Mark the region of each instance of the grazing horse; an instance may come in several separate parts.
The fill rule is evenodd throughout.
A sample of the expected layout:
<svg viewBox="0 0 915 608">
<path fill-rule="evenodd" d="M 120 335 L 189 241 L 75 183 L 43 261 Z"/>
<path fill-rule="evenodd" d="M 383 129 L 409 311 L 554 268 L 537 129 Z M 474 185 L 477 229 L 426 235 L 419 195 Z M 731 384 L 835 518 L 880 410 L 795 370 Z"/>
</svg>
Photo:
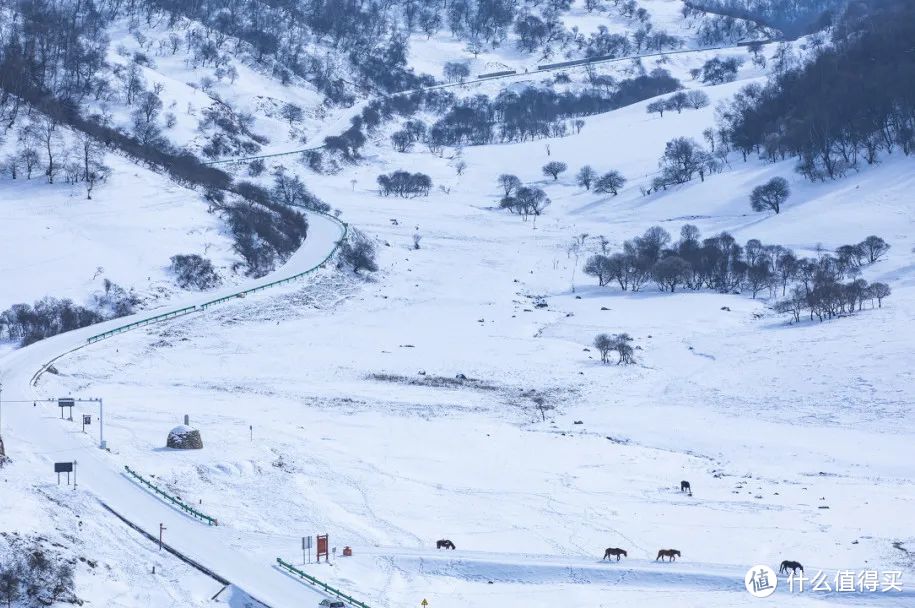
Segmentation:
<svg viewBox="0 0 915 608">
<path fill-rule="evenodd" d="M 457 548 L 452 541 L 447 539 L 443 539 L 436 542 L 437 549 L 441 549 L 444 548 L 453 550 Z"/>
<path fill-rule="evenodd" d="M 619 562 L 620 560 L 620 556 L 624 556 L 629 557 L 626 551 L 622 549 L 618 548 L 606 548 L 604 556 L 602 559 L 609 559 L 614 555 Z"/>
<path fill-rule="evenodd" d="M 779 573 L 787 574 L 788 569 L 791 569 L 793 574 L 796 574 L 798 569 L 800 570 L 803 575 L 804 569 L 801 563 L 795 561 L 785 560 L 780 563 Z"/>
<path fill-rule="evenodd" d="M 687 491 L 691 493 L 691 489 L 690 482 L 684 480 L 680 482 L 680 491 L 682 492 Z"/>
<path fill-rule="evenodd" d="M 681 551 L 674 549 L 664 549 L 660 550 L 659 549 L 656 559 L 657 562 L 659 560 L 664 561 L 664 557 L 669 558 L 669 561 L 675 561 L 675 558 L 681 556 Z"/>
</svg>

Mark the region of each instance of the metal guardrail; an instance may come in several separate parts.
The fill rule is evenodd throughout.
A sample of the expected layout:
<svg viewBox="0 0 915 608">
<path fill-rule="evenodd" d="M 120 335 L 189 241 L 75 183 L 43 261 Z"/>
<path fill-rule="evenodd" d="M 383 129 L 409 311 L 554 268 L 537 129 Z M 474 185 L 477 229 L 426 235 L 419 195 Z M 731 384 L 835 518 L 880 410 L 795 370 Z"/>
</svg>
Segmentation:
<svg viewBox="0 0 915 608">
<path fill-rule="evenodd" d="M 348 235 L 348 224 L 335 219 L 343 228 L 343 232 L 340 239 L 336 243 L 329 253 L 317 264 L 311 268 L 300 273 L 259 286 L 245 290 L 207 302 L 198 306 L 199 310 L 205 310 L 211 306 L 223 303 L 232 299 L 245 296 L 253 293 L 284 284 L 288 283 L 303 277 L 313 272 L 324 265 L 332 256 L 337 250 Z"/>
<path fill-rule="evenodd" d="M 172 496 L 144 478 L 138 473 L 129 468 L 126 464 L 124 467 L 127 473 L 156 494 L 160 496 L 180 509 L 204 521 L 209 525 L 218 526 L 218 520 L 199 511 L 177 498 Z"/>
<path fill-rule="evenodd" d="M 503 70 L 505 71 L 500 71 L 488 73 L 480 74 L 477 75 L 477 79 L 495 78 L 517 74 L 517 70 Z"/>
<path fill-rule="evenodd" d="M 195 312 L 197 308 L 195 305 L 144 319 L 98 334 L 87 339 L 87 343 L 92 343 L 132 329 L 158 322 L 174 318 Z"/>
<path fill-rule="evenodd" d="M 355 599 L 341 591 L 318 579 L 304 572 L 280 558 L 275 558 L 280 568 L 297 576 L 318 587 L 326 593 L 331 594 L 341 599 L 358 608 L 370 608 L 367 604 Z"/>
<path fill-rule="evenodd" d="M 253 293 L 294 281 L 311 273 L 324 265 L 337 251 L 347 236 L 349 231 L 348 224 L 328 214 L 320 214 L 330 219 L 342 226 L 342 236 L 336 241 L 334 246 L 321 262 L 303 272 L 256 287 L 234 293 L 199 305 L 190 306 L 126 324 L 87 338 L 86 343 L 90 344 L 136 328 L 194 313 L 203 311 L 210 307 Z"/>
</svg>

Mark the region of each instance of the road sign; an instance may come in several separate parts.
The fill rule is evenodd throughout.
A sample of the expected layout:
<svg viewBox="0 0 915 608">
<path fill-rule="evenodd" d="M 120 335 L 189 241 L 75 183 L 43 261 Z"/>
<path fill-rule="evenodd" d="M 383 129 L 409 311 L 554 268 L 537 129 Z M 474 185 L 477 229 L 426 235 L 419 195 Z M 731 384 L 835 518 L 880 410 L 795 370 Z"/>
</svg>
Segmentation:
<svg viewBox="0 0 915 608">
<path fill-rule="evenodd" d="M 74 467 L 75 462 L 54 462 L 54 471 L 57 475 L 58 485 L 60 485 L 60 473 L 67 473 L 67 484 L 70 485 L 70 473 L 73 472 L 74 474 L 74 486 L 75 484 L 75 474 Z"/>
<path fill-rule="evenodd" d="M 316 555 L 318 563 L 320 563 L 320 558 L 322 555 L 325 557 L 325 561 L 329 561 L 329 544 L 328 535 L 317 535 L 317 542 Z"/>
<path fill-rule="evenodd" d="M 71 398 L 58 398 L 58 405 L 60 409 L 61 415 L 61 419 L 63 419 L 63 408 L 69 408 L 69 420 L 73 421 L 72 420 L 72 409 L 75 404 L 75 399 Z"/>
</svg>

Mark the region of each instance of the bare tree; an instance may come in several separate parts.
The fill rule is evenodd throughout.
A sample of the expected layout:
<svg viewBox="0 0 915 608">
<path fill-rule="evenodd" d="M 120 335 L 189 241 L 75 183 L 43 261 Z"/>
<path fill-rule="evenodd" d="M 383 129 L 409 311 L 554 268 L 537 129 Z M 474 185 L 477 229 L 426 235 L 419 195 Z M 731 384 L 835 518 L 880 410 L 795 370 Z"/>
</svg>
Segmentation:
<svg viewBox="0 0 915 608">
<path fill-rule="evenodd" d="M 778 214 L 782 205 L 783 205 L 790 195 L 790 188 L 786 179 L 779 177 L 774 177 L 767 183 L 754 188 L 751 194 L 750 200 L 752 209 L 758 212 L 769 209 Z"/>
<path fill-rule="evenodd" d="M 17 602 L 21 595 L 21 587 L 22 583 L 20 571 L 18 567 L 20 565 L 11 562 L 0 567 L 0 601 L 7 603 L 7 608 L 11 607 L 13 602 Z"/>
<path fill-rule="evenodd" d="M 668 109 L 667 101 L 663 100 L 657 100 L 650 103 L 646 105 L 646 110 L 648 114 L 657 113 L 663 118 L 664 111 Z"/>
<path fill-rule="evenodd" d="M 634 363 L 633 355 L 634 350 L 630 343 L 634 340 L 626 333 L 609 335 L 607 334 L 599 334 L 594 341 L 594 345 L 601 354 L 601 361 L 606 364 L 609 363 L 609 352 L 616 352 L 618 356 L 617 365 Z"/>
<path fill-rule="evenodd" d="M 886 253 L 890 249 L 890 245 L 883 239 L 874 235 L 870 235 L 861 244 L 866 252 L 868 263 L 874 263 L 880 260 Z"/>
<path fill-rule="evenodd" d="M 542 169 L 544 175 L 552 176 L 554 180 L 558 180 L 558 175 L 566 171 L 568 167 L 566 163 L 559 161 L 551 161 L 543 166 Z"/>
<path fill-rule="evenodd" d="M 23 146 L 21 153 L 21 161 L 23 166 L 25 167 L 27 179 L 31 179 L 34 170 L 40 162 L 40 157 L 36 149 L 31 144 L 27 143 Z"/>
<path fill-rule="evenodd" d="M 124 84 L 125 100 L 128 105 L 132 105 L 136 97 L 145 87 L 145 83 L 139 66 L 134 62 L 130 64 L 124 77 Z"/>
<path fill-rule="evenodd" d="M 584 187 L 589 191 L 593 182 L 596 179 L 597 175 L 594 169 L 590 165 L 586 165 L 581 168 L 576 177 L 577 182 L 579 185 Z"/>
<path fill-rule="evenodd" d="M 499 184 L 503 189 L 505 198 L 511 196 L 514 191 L 522 185 L 521 181 L 517 176 L 509 174 L 501 174 L 497 180 Z"/>
<path fill-rule="evenodd" d="M 47 157 L 46 174 L 48 178 L 48 183 L 53 183 L 54 177 L 57 173 L 59 169 L 55 161 L 61 139 L 58 129 L 59 123 L 54 119 L 47 116 L 43 116 L 33 125 L 34 129 L 34 133 L 45 152 Z"/>
<path fill-rule="evenodd" d="M 609 355 L 610 352 L 613 348 L 613 341 L 609 335 L 602 333 L 595 337 L 593 344 L 595 348 L 597 348 L 600 354 L 602 363 L 608 363 Z"/>
<path fill-rule="evenodd" d="M 882 309 L 882 300 L 891 295 L 891 289 L 887 284 L 880 282 L 875 282 L 869 285 L 869 291 L 868 295 L 878 300 L 878 304 Z"/>
<path fill-rule="evenodd" d="M 463 83 L 466 78 L 470 75 L 470 68 L 468 63 L 464 62 L 446 62 L 443 71 L 444 76 L 448 82 L 458 82 Z"/>
<path fill-rule="evenodd" d="M 4 172 L 5 172 L 13 179 L 18 179 L 19 171 L 22 166 L 22 159 L 16 154 L 14 153 L 9 155 L 4 159 L 2 167 Z"/>
<path fill-rule="evenodd" d="M 301 107 L 291 103 L 285 103 L 280 112 L 281 116 L 289 123 L 290 127 L 304 118 L 304 112 Z"/>
<path fill-rule="evenodd" d="M 615 196 L 617 195 L 619 190 L 625 185 L 626 180 L 619 171 L 611 170 L 606 173 L 596 180 L 594 187 L 594 191 L 603 194 L 609 193 Z"/>
</svg>

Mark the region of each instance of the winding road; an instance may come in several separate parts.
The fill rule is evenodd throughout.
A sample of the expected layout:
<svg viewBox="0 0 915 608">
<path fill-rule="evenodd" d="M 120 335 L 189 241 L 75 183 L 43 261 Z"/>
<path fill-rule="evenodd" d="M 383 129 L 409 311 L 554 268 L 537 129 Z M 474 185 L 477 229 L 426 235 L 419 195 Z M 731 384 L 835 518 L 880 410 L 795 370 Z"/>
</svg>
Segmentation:
<svg viewBox="0 0 915 608">
<path fill-rule="evenodd" d="M 79 488 L 92 494 L 111 509 L 151 534 L 157 534 L 160 522 L 168 529 L 167 541 L 171 547 L 225 579 L 260 601 L 276 608 L 318 604 L 325 596 L 275 568 L 273 563 L 258 561 L 236 548 L 243 545 L 230 527 L 211 527 L 180 512 L 141 488 L 122 474 L 125 464 L 77 430 L 77 425 L 62 425 L 50 407 L 33 408 L 29 402 L 48 398 L 40 389 L 40 376 L 50 363 L 78 349 L 92 347 L 88 339 L 100 333 L 167 313 L 195 307 L 194 312 L 203 312 L 203 305 L 244 290 L 261 288 L 322 266 L 338 246 L 346 231 L 345 225 L 331 217 L 308 212 L 309 225 L 308 236 L 299 250 L 279 269 L 240 288 L 236 286 L 179 299 L 162 309 L 144 312 L 61 334 L 11 352 L 0 358 L 0 380 L 3 386 L 2 434 L 8 455 L 15 459 L 17 452 L 44 455 L 50 472 L 52 461 L 78 460 Z"/>
</svg>

